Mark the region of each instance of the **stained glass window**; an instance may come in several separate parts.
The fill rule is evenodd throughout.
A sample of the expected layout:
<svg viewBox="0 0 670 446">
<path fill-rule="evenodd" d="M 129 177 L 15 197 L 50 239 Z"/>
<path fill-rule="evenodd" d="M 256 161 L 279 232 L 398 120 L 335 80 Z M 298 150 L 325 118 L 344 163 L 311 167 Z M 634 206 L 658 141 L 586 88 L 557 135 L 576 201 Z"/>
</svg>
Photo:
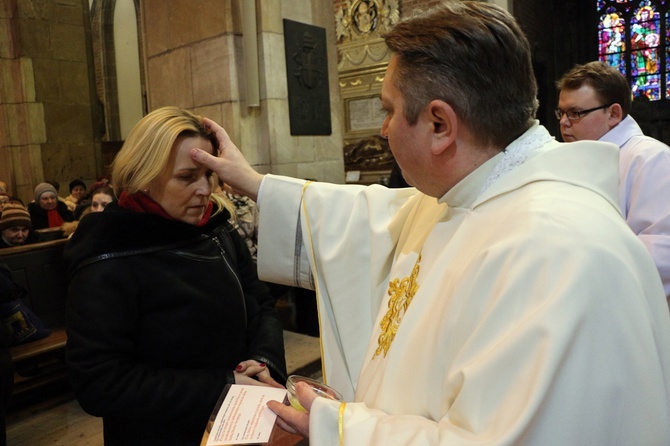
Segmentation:
<svg viewBox="0 0 670 446">
<path fill-rule="evenodd" d="M 599 59 L 615 67 L 629 79 L 634 99 L 653 101 L 670 99 L 670 17 L 670 0 L 596 0 L 599 22 L 598 31 Z"/>
</svg>

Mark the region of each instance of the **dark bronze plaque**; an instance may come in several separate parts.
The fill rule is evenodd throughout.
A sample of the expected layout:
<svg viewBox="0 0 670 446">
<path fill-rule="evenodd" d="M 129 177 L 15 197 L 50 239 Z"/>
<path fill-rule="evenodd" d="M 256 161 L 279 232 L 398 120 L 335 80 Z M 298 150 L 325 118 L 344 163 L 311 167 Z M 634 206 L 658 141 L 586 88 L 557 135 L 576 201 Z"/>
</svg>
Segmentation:
<svg viewBox="0 0 670 446">
<path fill-rule="evenodd" d="M 331 125 L 328 72 L 325 29 L 285 19 L 283 21 L 284 29 L 290 127 L 291 135 L 328 135 L 332 134 Z"/>
</svg>

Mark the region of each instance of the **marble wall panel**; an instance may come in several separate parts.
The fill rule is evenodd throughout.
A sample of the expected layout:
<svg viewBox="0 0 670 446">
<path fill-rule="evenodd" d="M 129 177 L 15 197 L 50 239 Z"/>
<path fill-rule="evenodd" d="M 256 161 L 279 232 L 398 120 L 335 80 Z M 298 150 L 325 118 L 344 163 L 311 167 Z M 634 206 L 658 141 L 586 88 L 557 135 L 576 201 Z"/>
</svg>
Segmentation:
<svg viewBox="0 0 670 446">
<path fill-rule="evenodd" d="M 261 49 L 259 54 L 260 62 L 259 71 L 264 74 L 261 78 L 261 98 L 266 99 L 288 99 L 288 91 L 286 73 L 286 65 L 283 34 L 268 33 L 264 33 L 261 38 L 260 45 Z"/>
<path fill-rule="evenodd" d="M 13 171 L 12 170 L 14 183 L 13 188 L 15 195 L 22 199 L 26 204 L 33 200 L 33 192 L 36 185 L 43 181 L 44 175 L 41 158 L 41 145 L 29 145 L 25 146 L 12 147 L 10 156 L 12 161 Z"/>
<path fill-rule="evenodd" d="M 13 16 L 13 5 L 11 1 L 3 1 L 1 2 L 0 3 L 0 18 L 12 18 Z"/>
<path fill-rule="evenodd" d="M 62 23 L 76 25 L 81 25 L 82 21 L 82 17 L 84 13 L 83 8 L 83 2 L 80 0 L 59 0 L 53 3 L 52 16 L 58 17 L 58 21 Z"/>
<path fill-rule="evenodd" d="M 86 44 L 84 29 L 81 25 L 77 26 L 68 24 L 56 23 L 52 23 L 50 27 L 52 55 L 53 59 L 83 62 L 87 62 Z"/>
<path fill-rule="evenodd" d="M 230 0 L 226 1 L 216 0 L 199 0 L 195 6 L 196 10 L 195 14 L 191 14 L 201 39 L 205 39 L 225 33 L 239 32 L 240 26 L 239 13 L 234 4 L 239 2 Z M 263 0 L 263 4 L 265 8 L 266 0 Z"/>
<path fill-rule="evenodd" d="M 13 193 L 14 187 L 13 163 L 11 157 L 11 147 L 4 145 L 0 140 L 0 159 L 7 161 L 0 163 L 0 180 L 5 182 L 8 187 L 8 192 L 10 195 Z M 2 129 L 1 124 L 2 126 L 1 120 L 2 116 L 0 116 L 0 132 Z M 2 106 L 0 106 L 0 114 L 1 112 Z"/>
<path fill-rule="evenodd" d="M 19 73 L 15 74 L 14 80 L 16 84 L 21 85 L 14 88 L 21 89 L 22 99 L 28 102 L 34 102 L 36 98 L 35 74 L 32 59 L 23 57 L 19 59 Z"/>
<path fill-rule="evenodd" d="M 165 48 L 177 48 L 224 34 L 232 33 L 235 28 L 235 24 L 239 22 L 239 12 L 233 3 L 237 3 L 230 0 L 226 1 L 216 0 L 170 0 L 170 2 L 161 1 L 159 6 L 165 10 L 158 19 L 167 22 L 167 26 L 170 30 Z M 150 10 L 153 19 L 154 8 Z"/>
<path fill-rule="evenodd" d="M 0 147 L 6 147 L 10 146 L 9 124 L 8 120 L 9 106 L 6 104 L 0 102 Z M 0 157 L 0 159 L 6 159 L 1 157 Z"/>
<path fill-rule="evenodd" d="M 221 117 L 218 123 L 223 126 L 231 139 L 236 145 L 239 145 L 240 137 L 241 108 L 239 103 L 235 102 L 227 102 L 221 104 Z"/>
<path fill-rule="evenodd" d="M 10 58 L 14 57 L 14 44 L 15 44 L 13 32 L 12 21 L 7 18 L 0 18 L 0 58 Z"/>
<path fill-rule="evenodd" d="M 34 73 L 34 79 L 36 94 L 36 99 L 40 101 L 56 101 L 60 100 L 62 93 L 59 72 L 59 62 L 51 59 L 37 58 L 33 59 Z"/>
<path fill-rule="evenodd" d="M 343 161 L 342 150 L 342 146 L 339 140 L 333 138 L 321 137 L 308 137 L 312 146 L 312 150 L 314 154 L 314 159 L 318 161 L 337 160 Z"/>
<path fill-rule="evenodd" d="M 199 29 L 196 25 L 197 21 L 197 2 L 190 0 L 171 0 L 168 2 L 164 2 L 161 7 L 169 9 L 170 48 L 178 48 L 196 42 L 201 39 Z"/>
<path fill-rule="evenodd" d="M 28 55 L 34 58 L 51 58 L 51 35 L 49 23 L 43 20 L 29 19 L 23 19 L 19 21 L 17 28 L 19 37 L 16 43 L 16 53 Z"/>
<path fill-rule="evenodd" d="M 22 145 L 27 140 L 28 134 L 28 123 L 27 121 L 28 117 L 27 104 L 23 103 L 6 105 L 7 117 L 7 127 L 10 145 L 15 146 Z"/>
<path fill-rule="evenodd" d="M 259 31 L 265 33 L 283 34 L 282 9 L 282 0 L 262 0 L 262 7 L 257 9 L 257 13 L 259 26 Z"/>
<path fill-rule="evenodd" d="M 233 35 L 224 35 L 200 43 L 191 47 L 191 51 L 193 98 L 193 106 L 200 106 L 239 99 L 237 78 L 234 70 L 236 65 L 235 61 Z"/>
<path fill-rule="evenodd" d="M 190 50 L 187 48 L 182 48 L 166 54 L 150 58 L 148 62 L 148 73 L 150 85 L 149 95 L 150 97 L 150 109 L 152 110 L 163 106 L 172 105 L 190 109 L 194 106 L 192 94 L 193 88 L 192 84 Z"/>
<path fill-rule="evenodd" d="M 281 17 L 295 21 L 308 24 L 316 24 L 320 20 L 314 17 L 312 6 L 312 2 L 304 1 L 299 2 L 293 1 L 282 1 L 281 4 L 281 12 L 280 10 Z"/>
<path fill-rule="evenodd" d="M 71 144 L 69 148 L 71 156 L 71 160 L 69 176 L 64 177 L 68 180 L 71 180 L 75 178 L 97 178 L 96 162 L 94 158 L 90 156 L 92 149 L 89 144 Z"/>
<path fill-rule="evenodd" d="M 272 165 L 271 173 L 273 174 L 287 176 L 295 178 L 300 178 L 298 171 L 298 165 L 294 163 L 290 163 L 292 164 Z"/>
<path fill-rule="evenodd" d="M 0 140 L 5 148 L 0 153 L 0 165 L 11 166 L 11 179 L 15 190 L 22 199 L 31 200 L 34 186 L 45 179 L 45 167 L 42 156 L 43 150 L 45 154 L 46 173 L 52 179 L 62 182 L 68 180 L 73 167 L 95 177 L 95 140 L 93 136 L 87 61 L 84 8 L 88 2 L 80 0 L 3 0 L 1 7 L 3 17 L 15 12 L 11 22 L 0 25 L 1 46 L 0 57 L 10 56 L 11 60 L 1 60 L 2 69 L 0 91 L 1 101 L 12 103 L 0 105 L 0 131 L 4 135 Z"/>
<path fill-rule="evenodd" d="M 287 100 L 280 99 L 272 100 L 264 101 L 264 106 L 266 111 L 267 127 L 266 131 L 270 147 L 271 160 L 273 165 L 291 163 L 302 159 L 295 140 L 290 134 L 290 128 L 288 106 Z"/>
<path fill-rule="evenodd" d="M 302 163 L 296 165 L 297 178 L 309 179 L 339 184 L 344 183 L 344 167 L 342 162 L 338 161 L 323 161 L 325 162 Z"/>
<path fill-rule="evenodd" d="M 261 107 L 248 108 L 241 105 L 240 110 L 242 116 L 240 130 L 241 134 L 239 139 L 235 142 L 250 163 L 254 166 L 272 164 L 270 136 L 268 128 L 266 101 L 261 101 Z"/>
<path fill-rule="evenodd" d="M 337 182 L 343 182 L 342 142 L 341 130 L 335 128 L 332 135 L 323 137 L 295 137 L 290 135 L 284 53 L 283 18 L 326 27 L 327 33 L 333 30 L 331 7 L 315 5 L 318 0 L 296 2 L 285 0 L 256 0 L 259 49 L 261 107 L 249 107 L 245 105 L 245 91 L 244 54 L 241 43 L 241 0 L 218 1 L 204 0 L 199 2 L 146 0 L 142 2 L 147 32 L 148 66 L 148 87 L 150 110 L 166 105 L 177 105 L 211 117 L 225 127 L 234 142 L 258 171 L 288 174 L 293 176 L 327 178 Z M 336 110 L 340 99 L 337 84 L 336 53 L 329 56 L 331 85 L 331 104 Z M 334 117 L 333 126 L 341 126 L 341 121 Z M 316 11 L 324 17 L 313 17 Z M 174 40 L 168 40 L 171 32 Z"/>
<path fill-rule="evenodd" d="M 34 0 L 26 1 L 16 0 L 16 17 L 22 19 L 26 18 L 30 19 L 45 20 L 49 20 L 50 17 L 53 17 L 54 9 L 56 2 L 49 0 Z"/>
<path fill-rule="evenodd" d="M 59 63 L 59 73 L 61 89 L 63 93 L 61 98 L 63 101 L 84 104 L 89 104 L 91 99 L 90 95 L 88 65 L 85 63 L 64 61 Z"/>
<path fill-rule="evenodd" d="M 25 76 L 32 77 L 31 69 L 25 70 L 31 66 L 25 67 L 22 63 L 22 59 L 0 59 L 0 103 L 12 103 L 23 102 L 25 97 L 31 94 L 34 101 L 34 87 Z M 26 91 L 27 88 L 31 90 Z"/>
<path fill-rule="evenodd" d="M 94 139 L 93 137 L 92 122 L 90 107 L 84 104 L 72 104 L 60 103 L 48 103 L 44 104 L 44 120 L 46 125 L 47 135 L 47 142 L 52 143 L 92 143 Z"/>
<path fill-rule="evenodd" d="M 145 32 L 147 37 L 146 42 L 147 56 L 151 57 L 164 52 L 170 47 L 170 38 L 171 30 L 169 18 L 170 14 L 170 9 L 166 4 L 165 0 L 143 0 L 142 2 Z"/>
<path fill-rule="evenodd" d="M 28 134 L 24 143 L 31 144 L 40 144 L 46 142 L 47 138 L 46 133 L 46 125 L 44 113 L 44 107 L 42 103 L 34 102 L 30 102 L 26 104 L 28 116 Z"/>
<path fill-rule="evenodd" d="M 66 196 L 65 192 L 69 178 L 73 175 L 72 160 L 69 144 L 66 142 L 62 143 L 48 143 L 42 145 L 41 156 L 42 160 L 44 181 L 55 181 L 59 182 L 61 186 L 59 191 L 59 195 Z"/>
</svg>

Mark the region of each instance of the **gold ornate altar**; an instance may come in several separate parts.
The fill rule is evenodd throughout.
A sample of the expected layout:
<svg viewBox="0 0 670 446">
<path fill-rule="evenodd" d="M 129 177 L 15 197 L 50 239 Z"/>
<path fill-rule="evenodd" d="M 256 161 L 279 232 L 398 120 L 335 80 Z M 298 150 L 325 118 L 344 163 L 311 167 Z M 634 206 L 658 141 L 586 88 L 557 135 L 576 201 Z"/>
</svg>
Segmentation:
<svg viewBox="0 0 670 446">
<path fill-rule="evenodd" d="M 379 96 L 381 92 L 381 86 L 390 57 L 390 53 L 381 35 L 400 19 L 400 0 L 350 0 L 336 12 L 336 30 L 338 46 L 338 61 L 339 83 L 345 118 L 344 145 L 344 158 L 347 182 L 366 184 L 385 182 L 390 172 L 393 162 L 393 157 L 386 141 L 379 136 L 379 131 L 385 115 L 380 110 Z"/>
</svg>

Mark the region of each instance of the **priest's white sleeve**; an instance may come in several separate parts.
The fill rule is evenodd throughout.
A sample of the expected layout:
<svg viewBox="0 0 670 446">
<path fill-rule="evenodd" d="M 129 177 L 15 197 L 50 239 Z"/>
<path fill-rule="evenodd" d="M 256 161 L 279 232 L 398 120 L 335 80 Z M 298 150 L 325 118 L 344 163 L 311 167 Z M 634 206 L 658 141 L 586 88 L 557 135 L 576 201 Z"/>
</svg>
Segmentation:
<svg viewBox="0 0 670 446">
<path fill-rule="evenodd" d="M 314 289 L 317 293 L 322 349 L 324 380 L 343 394 L 345 399 L 352 401 L 355 387 L 381 300 L 387 289 L 389 272 L 395 247 L 406 211 L 402 204 L 417 193 L 415 189 L 391 189 L 381 186 L 337 185 L 315 182 L 305 186 L 305 181 L 266 174 L 259 197 L 260 219 L 259 232 L 258 267 L 260 278 L 267 281 Z"/>
</svg>

